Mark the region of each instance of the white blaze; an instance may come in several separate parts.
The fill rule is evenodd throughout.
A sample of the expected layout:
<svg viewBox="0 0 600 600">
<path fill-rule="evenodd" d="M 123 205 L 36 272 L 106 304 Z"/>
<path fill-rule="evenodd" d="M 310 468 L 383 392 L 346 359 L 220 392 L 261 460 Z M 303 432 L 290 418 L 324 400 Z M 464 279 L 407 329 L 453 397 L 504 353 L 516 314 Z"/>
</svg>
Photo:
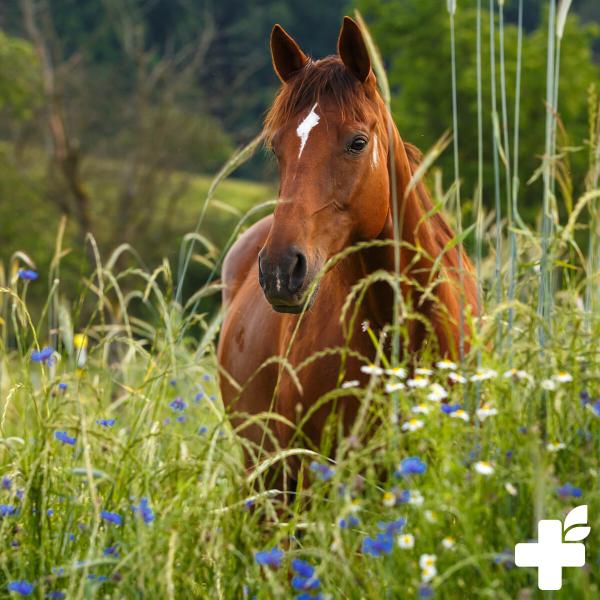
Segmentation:
<svg viewBox="0 0 600 600">
<path fill-rule="evenodd" d="M 373 149 L 371 159 L 371 163 L 373 168 L 377 167 L 378 161 L 378 141 L 377 136 L 375 133 L 373 140 Z"/>
<path fill-rule="evenodd" d="M 320 119 L 319 115 L 314 111 L 317 107 L 317 103 L 315 103 L 308 115 L 305 118 L 298 126 L 296 132 L 300 140 L 300 146 L 298 158 L 300 158 L 308 139 L 311 130 L 319 123 Z"/>
</svg>

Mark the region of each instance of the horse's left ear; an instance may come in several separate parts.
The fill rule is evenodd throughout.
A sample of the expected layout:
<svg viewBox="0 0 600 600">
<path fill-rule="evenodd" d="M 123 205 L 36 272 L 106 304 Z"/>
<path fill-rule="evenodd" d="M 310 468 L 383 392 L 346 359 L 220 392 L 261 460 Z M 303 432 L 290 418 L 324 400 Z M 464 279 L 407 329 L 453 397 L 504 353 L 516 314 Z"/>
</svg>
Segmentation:
<svg viewBox="0 0 600 600">
<path fill-rule="evenodd" d="M 355 75 L 359 81 L 365 82 L 371 71 L 371 63 L 367 48 L 359 26 L 354 20 L 346 16 L 343 21 L 338 40 L 338 53 L 342 61 L 349 71 Z"/>
</svg>

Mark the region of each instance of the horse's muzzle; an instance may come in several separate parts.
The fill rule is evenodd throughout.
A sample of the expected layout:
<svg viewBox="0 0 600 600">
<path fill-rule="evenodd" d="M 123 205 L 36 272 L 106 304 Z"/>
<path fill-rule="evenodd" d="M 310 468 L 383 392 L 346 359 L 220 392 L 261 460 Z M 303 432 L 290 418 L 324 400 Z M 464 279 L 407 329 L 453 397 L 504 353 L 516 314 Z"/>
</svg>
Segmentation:
<svg viewBox="0 0 600 600">
<path fill-rule="evenodd" d="M 258 262 L 259 283 L 267 300 L 276 311 L 287 313 L 301 313 L 304 306 L 306 298 L 308 263 L 306 256 L 296 246 L 291 246 L 274 260 L 270 258 L 265 248 L 259 253 Z"/>
</svg>

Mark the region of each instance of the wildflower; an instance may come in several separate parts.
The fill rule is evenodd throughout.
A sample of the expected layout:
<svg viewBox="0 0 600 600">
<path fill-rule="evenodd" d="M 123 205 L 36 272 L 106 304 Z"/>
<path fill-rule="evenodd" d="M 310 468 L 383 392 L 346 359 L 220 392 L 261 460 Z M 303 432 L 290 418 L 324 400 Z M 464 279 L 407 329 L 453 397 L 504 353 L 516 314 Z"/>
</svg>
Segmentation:
<svg viewBox="0 0 600 600">
<path fill-rule="evenodd" d="M 363 541 L 362 548 L 363 553 L 374 557 L 378 557 L 382 555 L 391 553 L 393 546 L 393 539 L 392 535 L 384 533 L 380 533 L 375 537 L 365 537 Z"/>
<path fill-rule="evenodd" d="M 600 417 L 600 399 L 596 399 L 594 403 L 588 403 L 586 406 L 587 409 L 591 411 L 594 416 L 599 417 Z"/>
<path fill-rule="evenodd" d="M 82 369 L 85 365 L 87 360 L 88 344 L 88 336 L 82 333 L 77 333 L 79 334 L 74 335 L 73 341 L 73 345 L 76 351 L 77 366 Z"/>
<path fill-rule="evenodd" d="M 455 383 L 458 383 L 463 384 L 467 382 L 467 379 L 461 374 L 455 372 L 451 372 L 448 374 L 448 378 Z"/>
<path fill-rule="evenodd" d="M 446 536 L 441 542 L 444 549 L 448 550 L 452 549 L 455 545 L 456 541 L 455 540 L 452 536 Z"/>
<path fill-rule="evenodd" d="M 117 513 L 110 512 L 103 509 L 100 514 L 101 518 L 113 524 L 120 526 L 123 521 L 122 516 Z"/>
<path fill-rule="evenodd" d="M 195 403 L 199 403 L 205 395 L 204 392 L 200 391 L 194 397 L 194 401 Z"/>
<path fill-rule="evenodd" d="M 198 430 L 198 434 L 200 435 L 204 435 L 208 430 L 209 429 L 205 426 L 200 426 Z"/>
<path fill-rule="evenodd" d="M 428 368 L 417 368 L 416 367 L 415 372 L 416 375 L 428 377 L 432 375 L 433 373 L 432 369 Z"/>
<path fill-rule="evenodd" d="M 334 476 L 335 472 L 333 468 L 326 464 L 321 464 L 313 460 L 310 465 L 310 469 L 317 474 L 318 478 L 324 481 L 328 481 Z"/>
<path fill-rule="evenodd" d="M 39 278 L 39 274 L 35 271 L 30 269 L 22 269 L 22 268 L 18 270 L 17 275 L 20 279 L 27 281 L 34 281 L 38 279 Z"/>
<path fill-rule="evenodd" d="M 421 389 L 427 387 L 429 384 L 429 379 L 420 375 L 416 375 L 415 377 L 407 380 L 408 387 L 416 389 Z"/>
<path fill-rule="evenodd" d="M 457 366 L 455 363 L 447 359 L 442 359 L 444 360 L 439 361 L 436 363 L 436 367 L 441 370 L 452 370 L 452 371 L 456 370 Z"/>
<path fill-rule="evenodd" d="M 291 582 L 293 589 L 304 591 L 318 589 L 320 586 L 320 580 L 314 576 L 315 570 L 313 566 L 306 562 L 300 559 L 294 559 L 292 562 L 292 568 L 296 573 Z"/>
<path fill-rule="evenodd" d="M 203 380 L 207 382 L 210 381 L 211 381 L 211 375 L 209 374 L 204 374 L 202 377 Z"/>
<path fill-rule="evenodd" d="M 546 446 L 546 450 L 551 453 L 555 453 L 565 448 L 566 448 L 566 444 L 565 444 L 561 442 L 549 442 Z"/>
<path fill-rule="evenodd" d="M 0 483 L 1 487 L 5 490 L 10 490 L 12 486 L 12 482 L 9 476 L 4 476 L 1 481 Z"/>
<path fill-rule="evenodd" d="M 518 492 L 516 488 L 512 483 L 508 482 L 504 486 L 506 490 L 511 496 L 515 496 L 519 493 Z"/>
<path fill-rule="evenodd" d="M 375 365 L 371 364 L 369 365 L 365 365 L 361 366 L 361 369 L 360 369 L 362 373 L 377 377 L 383 375 L 384 373 L 384 369 Z"/>
<path fill-rule="evenodd" d="M 474 375 L 471 376 L 470 381 L 475 382 L 479 382 L 491 379 L 497 377 L 497 373 L 495 370 L 487 368 L 481 368 L 476 371 Z"/>
<path fill-rule="evenodd" d="M 558 488 L 556 488 L 556 492 L 559 497 L 564 500 L 570 497 L 579 498 L 582 496 L 582 492 L 581 488 L 575 487 L 570 483 L 566 483 Z"/>
<path fill-rule="evenodd" d="M 261 566 L 267 566 L 275 568 L 279 568 L 284 555 L 284 552 L 276 546 L 272 550 L 258 551 L 254 553 L 254 557 L 257 564 Z"/>
<path fill-rule="evenodd" d="M 413 406 L 410 411 L 416 414 L 421 414 L 426 415 L 430 413 L 431 411 L 430 407 L 425 404 L 419 404 L 415 406 Z"/>
<path fill-rule="evenodd" d="M 19 595 L 24 596 L 28 596 L 32 594 L 34 589 L 34 585 L 26 580 L 18 580 L 9 583 L 7 587 L 8 591 L 17 593 Z"/>
<path fill-rule="evenodd" d="M 109 428 L 114 426 L 116 419 L 112 418 L 113 419 L 97 419 L 95 423 L 105 428 Z"/>
<path fill-rule="evenodd" d="M 148 524 L 154 521 L 155 517 L 154 513 L 149 504 L 147 497 L 142 497 L 140 501 L 139 506 L 131 505 L 131 508 L 135 515 L 139 512 L 139 513 L 145 523 Z"/>
<path fill-rule="evenodd" d="M 66 594 L 64 592 L 60 591 L 51 591 L 46 594 L 46 598 L 52 599 L 55 600 L 61 600 L 65 598 L 66 598 Z"/>
<path fill-rule="evenodd" d="M 424 599 L 430 598 L 433 597 L 434 593 L 433 589 L 429 586 L 425 584 L 422 585 L 418 587 L 418 597 Z"/>
<path fill-rule="evenodd" d="M 448 393 L 440 384 L 436 383 L 432 383 L 430 387 L 430 391 L 427 397 L 428 400 L 436 402 L 439 402 L 443 400 L 448 397 Z"/>
<path fill-rule="evenodd" d="M 436 555 L 428 554 L 421 554 L 419 561 L 419 565 L 421 569 L 421 575 L 422 581 L 427 582 L 431 581 L 435 576 L 437 574 L 436 563 L 437 558 Z"/>
<path fill-rule="evenodd" d="M 406 422 L 401 427 L 402 431 L 407 431 L 412 432 L 416 431 L 424 426 L 424 422 L 421 420 L 413 418 Z"/>
<path fill-rule="evenodd" d="M 493 407 L 486 403 L 476 411 L 477 418 L 482 422 L 489 417 L 497 415 L 497 409 Z"/>
<path fill-rule="evenodd" d="M 411 456 L 403 460 L 399 465 L 395 473 L 398 477 L 404 477 L 412 475 L 419 475 L 425 473 L 427 467 L 426 463 L 419 458 L 415 456 Z"/>
<path fill-rule="evenodd" d="M 357 380 L 350 380 L 342 383 L 341 388 L 344 389 L 348 389 L 358 387 L 360 386 L 360 382 Z"/>
<path fill-rule="evenodd" d="M 71 437 L 64 431 L 58 431 L 56 432 L 55 433 L 55 439 L 62 442 L 62 443 L 70 445 L 75 445 L 76 441 L 76 437 Z"/>
<path fill-rule="evenodd" d="M 106 556 L 111 556 L 115 558 L 119 558 L 119 554 L 117 545 L 107 546 L 103 551 L 103 555 Z"/>
<path fill-rule="evenodd" d="M 408 499 L 408 503 L 415 506 L 422 506 L 424 502 L 424 498 L 422 494 L 419 490 L 412 490 Z"/>
<path fill-rule="evenodd" d="M 186 402 L 180 397 L 176 397 L 169 405 L 174 411 L 184 411 L 187 407 L 188 406 Z"/>
<path fill-rule="evenodd" d="M 10 505 L 0 504 L 0 517 L 4 517 L 11 516 L 15 515 L 17 512 L 17 507 Z"/>
<path fill-rule="evenodd" d="M 394 493 L 390 491 L 386 491 L 383 496 L 383 505 L 386 507 L 391 507 L 395 506 L 397 499 Z"/>
<path fill-rule="evenodd" d="M 451 405 L 453 404 L 442 404 L 440 407 L 441 411 L 445 413 L 450 415 L 455 412 L 461 409 L 461 405 L 457 404 Z"/>
<path fill-rule="evenodd" d="M 62 382 L 61 381 L 58 385 L 59 390 L 64 391 L 66 391 L 68 387 L 68 386 L 66 383 Z"/>
<path fill-rule="evenodd" d="M 464 409 L 460 408 L 451 413 L 450 416 L 452 418 L 460 419 L 464 421 L 465 422 L 469 422 L 470 419 L 468 414 Z"/>
<path fill-rule="evenodd" d="M 553 391 L 557 389 L 557 385 L 555 381 L 552 379 L 545 379 L 541 382 L 541 386 L 544 390 L 549 391 Z"/>
<path fill-rule="evenodd" d="M 437 523 L 438 519 L 437 513 L 433 511 L 429 510 L 425 510 L 427 511 L 424 511 L 424 516 L 426 520 L 430 523 Z"/>
<path fill-rule="evenodd" d="M 390 522 L 386 522 L 380 521 L 377 525 L 378 527 L 383 533 L 391 535 L 399 533 L 403 528 L 406 524 L 406 519 L 402 518 L 399 518 Z"/>
<path fill-rule="evenodd" d="M 43 363 L 48 361 L 54 353 L 54 348 L 49 346 L 45 346 L 39 351 L 33 351 L 31 355 L 31 360 L 35 362 L 39 362 Z"/>
<path fill-rule="evenodd" d="M 400 548 L 405 549 L 413 549 L 415 541 L 413 534 L 402 534 L 397 537 L 397 543 Z"/>
<path fill-rule="evenodd" d="M 502 377 L 505 379 L 512 379 L 518 381 L 527 381 L 531 382 L 534 379 L 527 372 L 523 370 L 519 370 L 515 368 L 512 368 L 504 373 Z"/>
<path fill-rule="evenodd" d="M 385 374 L 390 376 L 394 376 L 402 379 L 406 377 L 406 371 L 404 368 L 400 367 L 393 367 L 395 368 L 387 369 L 385 370 Z"/>
<path fill-rule="evenodd" d="M 392 393 L 405 389 L 405 385 L 403 382 L 399 381 L 398 382 L 390 383 L 386 383 L 385 385 L 385 389 L 386 393 Z"/>
<path fill-rule="evenodd" d="M 494 558 L 494 563 L 498 565 L 503 565 L 509 568 L 514 567 L 514 554 L 506 549 L 501 552 L 496 554 Z"/>
<path fill-rule="evenodd" d="M 568 383 L 573 381 L 573 378 L 571 374 L 565 371 L 559 371 L 558 373 L 552 376 L 553 380 L 559 383 Z"/>
<path fill-rule="evenodd" d="M 485 461 L 479 461 L 474 464 L 474 469 L 480 474 L 488 476 L 494 473 L 495 468 L 491 462 Z"/>
<path fill-rule="evenodd" d="M 339 527 L 343 529 L 355 526 L 359 526 L 360 522 L 359 518 L 354 515 L 350 514 L 347 518 L 341 518 L 338 522 Z"/>
</svg>

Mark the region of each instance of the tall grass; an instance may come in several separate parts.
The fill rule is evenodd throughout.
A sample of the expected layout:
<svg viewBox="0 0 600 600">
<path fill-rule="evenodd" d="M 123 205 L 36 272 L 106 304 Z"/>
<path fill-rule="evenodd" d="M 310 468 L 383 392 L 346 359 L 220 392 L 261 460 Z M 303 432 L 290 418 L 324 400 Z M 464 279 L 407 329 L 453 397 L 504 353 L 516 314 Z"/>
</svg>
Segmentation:
<svg viewBox="0 0 600 600">
<path fill-rule="evenodd" d="M 77 292 L 61 288 L 64 223 L 59 224 L 51 270 L 36 281 L 24 280 L 18 269 L 35 268 L 25 252 L 16 253 L 0 273 L 0 588 L 5 596 L 12 582 L 35 597 L 102 598 L 288 598 L 300 593 L 289 576 L 290 558 L 302 558 L 316 567 L 317 589 L 332 598 L 483 597 L 501 598 L 536 597 L 536 571 L 513 568 L 513 544 L 531 538 L 538 518 L 560 518 L 576 504 L 588 503 L 592 532 L 600 529 L 600 360 L 598 213 L 600 161 L 600 107 L 596 91 L 590 93 L 589 178 L 566 223 L 557 222 L 555 185 L 557 85 L 560 39 L 569 4 L 560 5 L 557 30 L 554 3 L 550 2 L 546 139 L 540 186 L 542 231 L 529 231 L 518 217 L 518 92 L 516 98 L 511 149 L 504 60 L 503 6 L 491 3 L 492 55 L 481 56 L 482 3 L 478 0 L 478 74 L 487 59 L 493 72 L 492 123 L 483 123 L 482 81 L 478 82 L 479 177 L 475 197 L 474 233 L 483 317 L 477 319 L 473 347 L 462 365 L 441 364 L 432 347 L 424 351 L 420 363 L 431 371 L 427 388 L 410 387 L 407 377 L 374 374 L 366 387 L 345 386 L 342 368 L 339 387 L 319 400 L 317 407 L 350 394 L 360 399 L 361 410 L 350 435 L 334 446 L 335 419 L 322 447 L 312 447 L 298 434 L 297 445 L 265 455 L 233 429 L 219 399 L 215 352 L 220 316 L 201 313 L 203 297 L 220 292 L 216 277 L 221 259 L 202 230 L 202 219 L 221 181 L 258 148 L 259 138 L 233 157 L 218 175 L 201 210 L 197 228 L 185 240 L 175 272 L 167 261 L 150 271 L 130 246 L 123 245 L 104 260 L 91 237 L 87 240 L 94 263 Z M 598 597 L 598 537 L 587 539 L 588 569 L 566 569 L 562 598 Z M 397 292 L 396 319 L 384 333 L 395 339 L 394 353 L 386 355 L 382 336 L 366 327 L 383 367 L 407 366 L 402 349 L 402 328 L 414 315 Z M 285 499 L 269 485 L 268 471 L 292 454 L 304 457 L 303 484 Z M 385 280 L 398 291 L 402 274 L 377 272 L 354 286 L 339 319 L 347 333 L 369 286 Z M 482 198 L 484 144 L 493 146 L 495 214 L 485 216 Z M 194 259 L 211 267 L 210 283 L 186 299 L 181 286 Z M 460 169 L 456 160 L 455 182 L 448 191 L 437 189 L 436 207 L 454 196 L 457 224 L 463 218 L 459 194 Z M 48 300 L 41 313 L 30 313 L 27 296 L 33 286 L 47 285 Z M 282 567 L 261 567 L 254 553 L 278 546 L 283 551 Z M 398 465 L 408 456 L 420 457 L 422 473 L 405 474 Z M 246 416 L 270 435 L 267 424 L 282 417 L 272 413 Z M 294 378 L 316 356 L 293 368 L 285 356 L 274 359 Z M 389 107 L 389 88 L 373 42 L 370 46 Z M 424 158 L 428 167 L 451 141 L 447 135 Z M 401 378 L 409 387 L 388 395 L 384 384 Z M 349 248 L 326 264 L 330 270 L 350 252 L 358 252 L 369 243 Z M 423 554 L 435 555 L 435 573 L 418 565 Z M 256 456 L 256 469 L 246 472 L 242 449 Z M 455 110 L 453 150 L 456 159 L 460 140 Z M 54 351 L 39 362 L 34 352 L 49 344 Z M 240 227 L 271 205 L 267 202 L 242 219 Z M 505 176 L 506 216 L 501 207 L 500 180 Z M 500 49 L 500 92 L 496 88 L 496 49 Z M 431 393 L 447 392 L 444 411 Z M 582 230 L 589 234 L 585 253 L 578 245 Z M 381 552 L 368 545 L 380 533 Z M 450 20 L 462 6 L 450 3 Z M 343 362 L 349 348 L 336 348 Z M 461 65 L 449 65 L 449 78 Z M 560 268 L 572 274 L 559 280 Z M 450 371 L 459 382 L 448 385 Z"/>
</svg>

